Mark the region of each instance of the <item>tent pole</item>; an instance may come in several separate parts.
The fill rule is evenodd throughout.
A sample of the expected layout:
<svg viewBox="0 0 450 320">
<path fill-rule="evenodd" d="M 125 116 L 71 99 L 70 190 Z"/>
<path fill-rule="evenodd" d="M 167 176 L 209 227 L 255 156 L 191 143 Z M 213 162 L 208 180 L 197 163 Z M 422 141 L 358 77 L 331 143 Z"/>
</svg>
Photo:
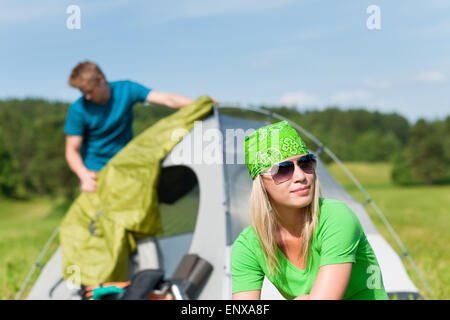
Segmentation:
<svg viewBox="0 0 450 320">
<path fill-rule="evenodd" d="M 42 250 L 38 257 L 34 263 L 23 284 L 19 291 L 15 296 L 15 300 L 19 300 L 23 292 L 27 286 L 33 274 L 37 267 L 41 269 L 43 267 L 40 263 L 43 256 L 46 252 L 56 236 L 59 232 L 59 228 L 57 226 Z"/>
<path fill-rule="evenodd" d="M 402 253 L 401 258 L 406 257 L 419 277 L 422 283 L 423 284 L 430 295 L 430 296 L 434 297 L 434 293 L 433 292 L 424 278 L 420 272 L 414 261 L 400 239 L 399 238 L 381 211 L 372 200 L 371 204 L 374 209 L 377 213 L 378 215 L 383 221 L 390 231 L 390 232 L 394 237 L 401 248 L 403 252 Z"/>
</svg>

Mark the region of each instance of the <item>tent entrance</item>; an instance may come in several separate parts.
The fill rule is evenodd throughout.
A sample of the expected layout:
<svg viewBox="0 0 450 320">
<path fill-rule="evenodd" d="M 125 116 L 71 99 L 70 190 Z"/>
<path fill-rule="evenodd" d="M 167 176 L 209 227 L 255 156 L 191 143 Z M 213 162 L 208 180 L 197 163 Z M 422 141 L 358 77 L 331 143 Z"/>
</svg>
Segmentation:
<svg viewBox="0 0 450 320">
<path fill-rule="evenodd" d="M 164 270 L 164 278 L 169 280 L 184 255 L 188 253 L 191 244 L 197 218 L 199 205 L 199 189 L 198 180 L 194 172 L 187 166 L 178 165 L 161 168 L 160 176 L 158 186 L 158 191 L 159 211 L 162 228 L 162 233 L 153 236 L 138 240 L 137 251 L 131 256 L 129 268 L 128 272 L 129 278 L 138 271 L 145 269 L 160 269 Z"/>
</svg>

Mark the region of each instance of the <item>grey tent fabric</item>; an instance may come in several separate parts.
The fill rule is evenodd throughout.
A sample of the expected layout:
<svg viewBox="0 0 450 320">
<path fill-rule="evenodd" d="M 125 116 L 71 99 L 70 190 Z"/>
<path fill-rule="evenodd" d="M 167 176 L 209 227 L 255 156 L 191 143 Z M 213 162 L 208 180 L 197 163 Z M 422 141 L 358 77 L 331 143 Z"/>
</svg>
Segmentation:
<svg viewBox="0 0 450 320">
<path fill-rule="evenodd" d="M 79 286 L 74 286 L 69 282 L 64 281 L 62 277 L 62 253 L 61 248 L 59 248 L 46 265 L 27 297 L 28 300 L 78 300 L 82 297 L 78 294 Z"/>
<path fill-rule="evenodd" d="M 138 240 L 137 253 L 130 257 L 129 277 L 136 271 L 157 266 L 166 271 L 165 279 L 170 278 L 184 254 L 195 253 L 213 265 L 213 270 L 197 299 L 231 299 L 230 253 L 233 242 L 242 230 L 249 225 L 249 199 L 252 183 L 245 164 L 243 137 L 252 131 L 266 124 L 261 122 L 250 121 L 222 115 L 219 108 L 215 108 L 214 114 L 195 123 L 194 127 L 161 163 L 162 168 L 181 166 L 192 171 L 198 184 L 198 195 L 195 196 L 198 202 L 192 230 L 185 233 Z M 380 265 L 386 290 L 390 293 L 399 292 L 412 293 L 418 295 L 418 291 L 410 279 L 399 257 L 377 230 L 363 206 L 354 199 L 333 177 L 319 159 L 317 170 L 321 187 L 322 196 L 343 201 L 356 213 L 374 250 Z M 68 290 L 66 283 L 64 290 L 52 290 L 52 296 L 49 295 L 50 289 L 59 283 L 62 267 L 59 249 L 50 262 L 46 265 L 27 299 L 76 299 L 75 289 Z M 273 285 L 265 279 L 261 295 L 262 299 L 283 299 Z M 191 213 L 184 204 L 177 207 L 177 199 L 171 199 L 176 212 L 182 217 Z M 170 178 L 172 184 L 183 183 L 184 176 L 180 174 L 179 181 L 175 175 Z"/>
</svg>

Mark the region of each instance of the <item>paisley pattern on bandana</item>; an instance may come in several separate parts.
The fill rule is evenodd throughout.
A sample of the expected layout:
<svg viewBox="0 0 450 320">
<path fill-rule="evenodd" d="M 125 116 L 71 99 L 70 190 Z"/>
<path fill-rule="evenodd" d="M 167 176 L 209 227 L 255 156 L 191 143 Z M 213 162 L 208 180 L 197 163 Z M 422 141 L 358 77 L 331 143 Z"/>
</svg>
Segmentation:
<svg viewBox="0 0 450 320">
<path fill-rule="evenodd" d="M 293 127 L 286 121 L 282 121 L 271 125 L 260 128 L 245 138 L 246 162 L 249 173 L 253 179 L 260 173 L 287 158 L 295 155 L 308 154 L 309 152 L 306 145 Z"/>
<path fill-rule="evenodd" d="M 282 150 L 291 154 L 295 153 L 298 149 L 300 144 L 291 137 L 287 137 L 283 139 Z"/>
</svg>

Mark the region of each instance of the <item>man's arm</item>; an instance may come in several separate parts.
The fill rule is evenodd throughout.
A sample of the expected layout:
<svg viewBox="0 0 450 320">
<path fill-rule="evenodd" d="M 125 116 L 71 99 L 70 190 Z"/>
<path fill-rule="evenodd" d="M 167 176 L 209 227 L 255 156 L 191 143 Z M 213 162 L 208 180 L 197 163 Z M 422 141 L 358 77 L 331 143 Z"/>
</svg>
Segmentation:
<svg viewBox="0 0 450 320">
<path fill-rule="evenodd" d="M 296 300 L 339 300 L 343 298 L 350 278 L 352 267 L 352 263 L 344 263 L 338 264 L 327 265 L 320 267 L 316 278 L 312 288 L 309 294 L 297 297 Z"/>
<path fill-rule="evenodd" d="M 95 181 L 97 177 L 96 174 L 88 170 L 85 166 L 83 162 L 80 154 L 80 150 L 82 143 L 83 138 L 80 136 L 76 136 L 66 135 L 66 139 L 65 156 L 70 169 L 77 175 L 80 180 L 81 186 L 81 190 L 89 192 L 95 192 L 97 185 Z"/>
<path fill-rule="evenodd" d="M 167 93 L 155 90 L 151 90 L 146 99 L 146 101 L 153 104 L 164 105 L 168 107 L 178 109 L 186 106 L 192 103 L 194 101 L 191 99 L 178 94 L 172 93 Z"/>
</svg>

